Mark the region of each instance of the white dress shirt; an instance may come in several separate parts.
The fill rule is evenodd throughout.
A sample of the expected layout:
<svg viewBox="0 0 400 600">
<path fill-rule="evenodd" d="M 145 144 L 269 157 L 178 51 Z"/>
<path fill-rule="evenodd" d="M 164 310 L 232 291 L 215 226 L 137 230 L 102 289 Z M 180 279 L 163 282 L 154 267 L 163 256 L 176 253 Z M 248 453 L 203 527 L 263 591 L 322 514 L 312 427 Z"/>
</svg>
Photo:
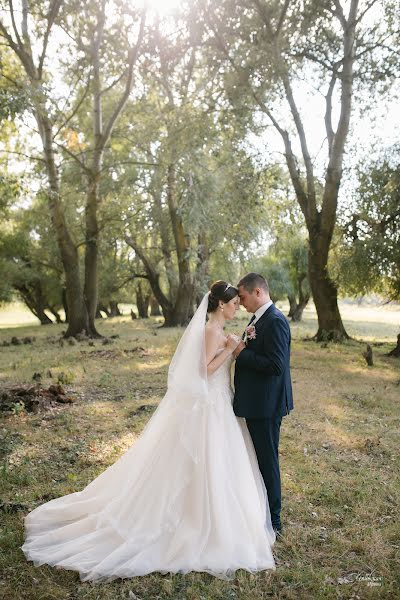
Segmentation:
<svg viewBox="0 0 400 600">
<path fill-rule="evenodd" d="M 272 300 L 269 300 L 269 301 L 261 306 L 254 312 L 255 318 L 252 324 L 254 325 L 266 311 L 273 303 Z"/>
</svg>

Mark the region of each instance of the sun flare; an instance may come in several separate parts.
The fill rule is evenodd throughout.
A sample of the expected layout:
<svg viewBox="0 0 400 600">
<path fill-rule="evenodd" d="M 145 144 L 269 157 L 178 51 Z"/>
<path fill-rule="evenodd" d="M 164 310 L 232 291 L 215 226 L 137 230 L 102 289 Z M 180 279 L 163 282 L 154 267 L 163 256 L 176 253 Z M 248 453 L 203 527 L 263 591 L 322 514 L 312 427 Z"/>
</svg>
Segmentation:
<svg viewBox="0 0 400 600">
<path fill-rule="evenodd" d="M 182 0 L 145 0 L 147 8 L 151 11 L 153 11 L 159 14 L 164 15 L 172 14 L 179 6 L 182 2 Z"/>
</svg>

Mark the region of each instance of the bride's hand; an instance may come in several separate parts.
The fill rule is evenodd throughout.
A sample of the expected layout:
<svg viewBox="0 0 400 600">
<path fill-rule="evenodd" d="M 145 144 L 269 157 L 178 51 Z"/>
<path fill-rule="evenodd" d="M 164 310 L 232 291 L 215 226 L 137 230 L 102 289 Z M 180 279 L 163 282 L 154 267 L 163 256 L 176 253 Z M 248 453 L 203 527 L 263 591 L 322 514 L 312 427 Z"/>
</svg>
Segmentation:
<svg viewBox="0 0 400 600">
<path fill-rule="evenodd" d="M 230 351 L 230 352 L 234 352 L 234 351 L 240 342 L 241 340 L 237 335 L 233 334 L 229 334 L 227 337 L 226 345 L 226 349 Z"/>
</svg>

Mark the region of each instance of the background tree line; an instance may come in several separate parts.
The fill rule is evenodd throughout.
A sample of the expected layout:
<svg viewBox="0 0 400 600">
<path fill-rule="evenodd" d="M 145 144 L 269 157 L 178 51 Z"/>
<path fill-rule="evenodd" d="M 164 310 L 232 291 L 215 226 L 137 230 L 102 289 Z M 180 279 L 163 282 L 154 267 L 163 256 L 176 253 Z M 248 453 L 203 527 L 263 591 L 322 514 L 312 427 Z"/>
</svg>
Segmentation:
<svg viewBox="0 0 400 600">
<path fill-rule="evenodd" d="M 323 1 L 249 0 L 239 5 L 231 0 L 184 2 L 171 15 L 163 16 L 126 0 L 97 1 L 0 1 L 0 117 L 1 121 L 0 208 L 2 218 L 0 246 L 0 299 L 7 300 L 17 293 L 43 324 L 61 319 L 61 308 L 68 324 L 67 337 L 83 331 L 97 337 L 95 316 L 118 314 L 118 303 L 135 298 L 141 317 L 161 309 L 166 325 L 184 325 L 211 280 L 222 275 L 234 282 L 244 269 L 261 270 L 270 280 L 275 299 L 288 297 L 291 317 L 298 320 L 312 295 L 318 315 L 317 340 L 347 338 L 337 303 L 339 291 L 354 294 L 378 291 L 393 300 L 399 297 L 398 225 L 399 221 L 398 146 L 356 169 L 357 191 L 341 210 L 339 203 L 353 111 L 367 94 L 373 103 L 394 86 L 398 70 L 396 2 L 376 0 Z M 318 91 L 324 106 L 325 137 L 317 157 L 312 154 L 304 96 L 297 91 L 306 85 Z M 268 141 L 275 133 L 280 140 L 284 163 L 270 157 Z M 256 136 L 262 160 L 256 160 L 247 140 Z"/>
</svg>

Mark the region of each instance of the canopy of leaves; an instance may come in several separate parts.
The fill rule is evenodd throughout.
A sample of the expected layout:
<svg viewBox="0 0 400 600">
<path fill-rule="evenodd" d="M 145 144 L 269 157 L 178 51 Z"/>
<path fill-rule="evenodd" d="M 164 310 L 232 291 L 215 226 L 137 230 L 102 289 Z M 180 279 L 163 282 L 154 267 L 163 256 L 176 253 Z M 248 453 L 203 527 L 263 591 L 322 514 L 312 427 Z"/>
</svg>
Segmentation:
<svg viewBox="0 0 400 600">
<path fill-rule="evenodd" d="M 343 244 L 340 250 L 337 268 L 337 276 L 341 286 L 349 293 L 356 295 L 376 291 L 381 293 L 390 299 L 400 299 L 400 146 L 395 146 L 377 160 L 359 165 L 358 179 L 359 184 L 355 200 L 354 213 L 343 226 Z"/>
</svg>

